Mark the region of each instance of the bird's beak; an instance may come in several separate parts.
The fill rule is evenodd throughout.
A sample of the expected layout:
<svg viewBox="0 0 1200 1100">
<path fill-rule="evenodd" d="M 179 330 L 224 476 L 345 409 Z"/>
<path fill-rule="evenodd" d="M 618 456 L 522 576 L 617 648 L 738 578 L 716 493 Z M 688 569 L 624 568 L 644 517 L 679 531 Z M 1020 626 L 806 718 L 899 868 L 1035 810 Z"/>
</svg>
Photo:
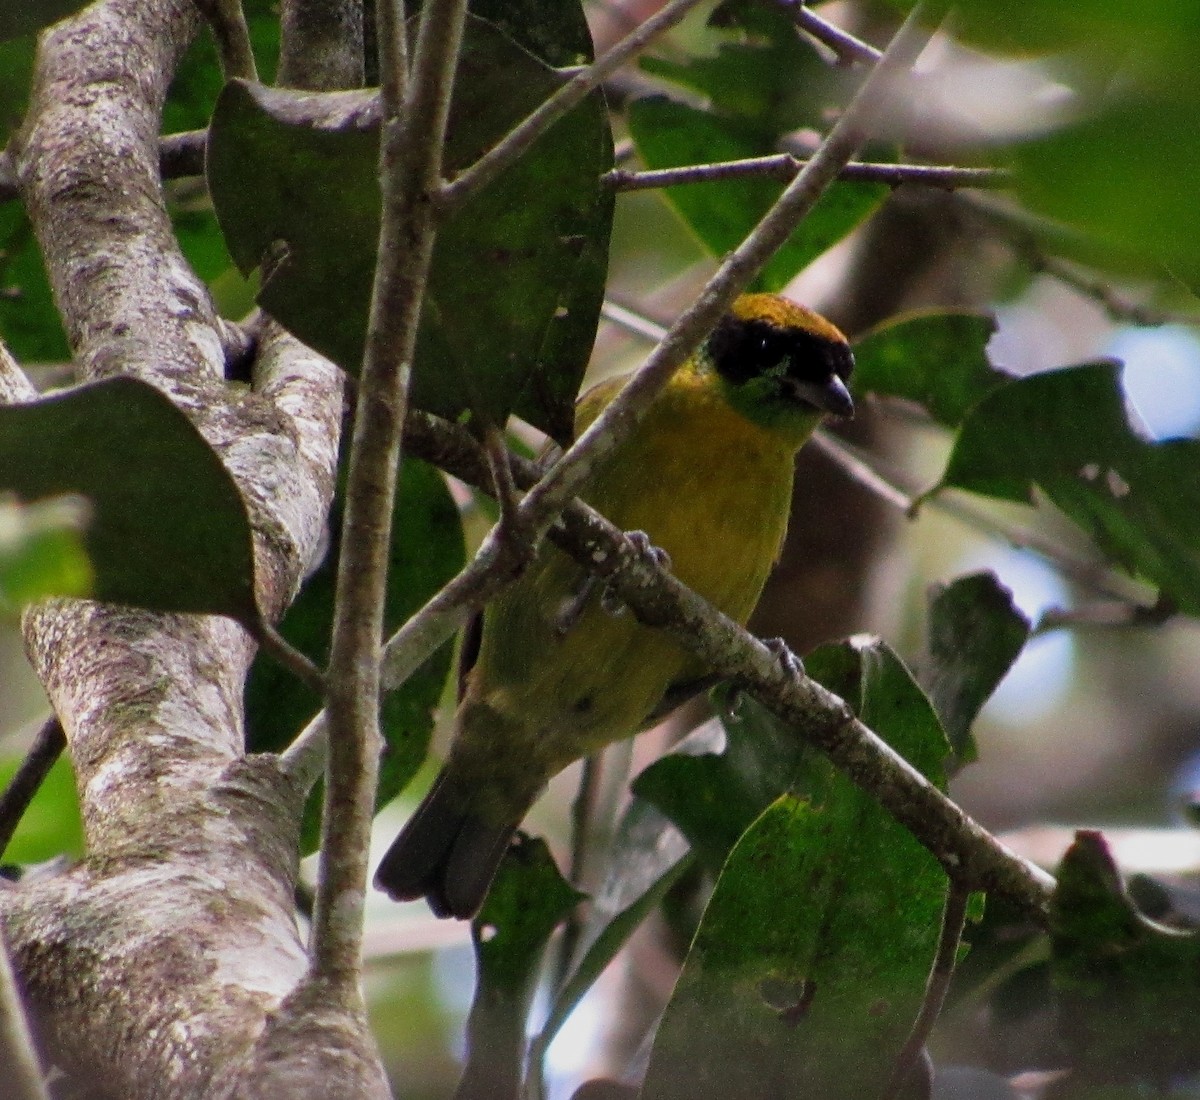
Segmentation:
<svg viewBox="0 0 1200 1100">
<path fill-rule="evenodd" d="M 843 380 L 836 375 L 831 375 L 825 382 L 793 381 L 793 392 L 796 397 L 807 402 L 822 411 L 836 417 L 848 419 L 854 417 L 854 403 L 847 387 Z"/>
</svg>

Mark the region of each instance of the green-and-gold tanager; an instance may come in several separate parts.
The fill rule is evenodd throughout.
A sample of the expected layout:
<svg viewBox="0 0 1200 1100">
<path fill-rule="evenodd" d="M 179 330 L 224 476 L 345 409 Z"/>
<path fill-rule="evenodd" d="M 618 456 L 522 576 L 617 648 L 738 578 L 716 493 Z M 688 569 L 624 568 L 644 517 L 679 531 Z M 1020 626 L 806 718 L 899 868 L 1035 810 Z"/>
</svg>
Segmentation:
<svg viewBox="0 0 1200 1100">
<path fill-rule="evenodd" d="M 486 610 L 477 659 L 467 675 L 448 759 L 428 795 L 383 858 L 375 883 L 397 901 L 425 897 L 438 916 L 472 917 L 478 910 L 514 832 L 551 777 L 571 762 L 643 729 L 671 687 L 702 678 L 704 670 L 671 636 L 601 606 L 601 592 L 588 593 L 586 573 L 547 541 L 524 576 Z M 836 327 L 813 312 L 775 295 L 751 294 L 740 297 L 693 358 L 674 375 L 633 433 L 596 472 L 579 495 L 620 527 L 643 532 L 668 555 L 674 575 L 740 624 L 748 619 L 782 546 L 792 493 L 794 456 L 826 414 L 847 418 L 854 410 L 846 384 L 854 363 L 846 339 Z M 593 387 L 577 404 L 576 430 L 583 431 L 625 383 L 620 377 Z"/>
</svg>

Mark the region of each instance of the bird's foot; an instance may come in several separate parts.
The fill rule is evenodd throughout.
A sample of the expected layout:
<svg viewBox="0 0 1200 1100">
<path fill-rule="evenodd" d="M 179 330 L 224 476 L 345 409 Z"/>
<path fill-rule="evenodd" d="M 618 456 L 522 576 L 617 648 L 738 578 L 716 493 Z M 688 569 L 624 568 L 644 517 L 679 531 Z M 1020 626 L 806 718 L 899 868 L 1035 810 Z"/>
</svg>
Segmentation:
<svg viewBox="0 0 1200 1100">
<path fill-rule="evenodd" d="M 648 558 L 659 568 L 670 570 L 672 565 L 669 554 L 661 548 L 654 545 L 647 534 L 639 529 L 624 533 L 626 538 L 636 554 L 640 557 Z M 602 609 L 615 618 L 625 613 L 627 606 L 612 586 L 606 585 L 602 592 L 600 601 Z"/>
<path fill-rule="evenodd" d="M 802 660 L 789 647 L 782 637 L 768 638 L 763 643 L 776 659 L 785 673 L 790 679 L 799 680 L 806 676 Z"/>
</svg>

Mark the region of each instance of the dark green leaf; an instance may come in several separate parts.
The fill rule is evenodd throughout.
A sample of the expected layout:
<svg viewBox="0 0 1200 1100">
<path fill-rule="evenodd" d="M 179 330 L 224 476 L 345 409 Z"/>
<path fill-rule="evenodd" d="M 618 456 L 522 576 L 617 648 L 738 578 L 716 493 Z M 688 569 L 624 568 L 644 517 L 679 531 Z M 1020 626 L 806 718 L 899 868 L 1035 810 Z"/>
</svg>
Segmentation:
<svg viewBox="0 0 1200 1100">
<path fill-rule="evenodd" d="M 470 13 L 494 24 L 518 45 L 550 66 L 562 68 L 589 63 L 594 58 L 590 31 L 581 4 L 573 1 L 548 4 L 541 0 L 472 0 L 469 6 Z"/>
<path fill-rule="evenodd" d="M 1030 622 L 1014 604 L 1011 591 L 1000 583 L 993 572 L 984 572 L 956 578 L 950 585 L 937 585 L 930 589 L 926 650 L 920 679 L 940 719 L 957 759 L 964 764 L 977 756 L 970 728 L 982 707 L 1023 649 L 1030 632 Z"/>
<path fill-rule="evenodd" d="M 459 514 L 440 472 L 416 459 L 406 459 L 402 467 L 395 505 L 385 610 L 385 631 L 395 630 L 463 567 L 465 547 Z M 382 759 L 377 801 L 379 807 L 393 799 L 411 780 L 425 758 L 437 706 L 451 665 L 453 644 L 448 643 L 426 661 L 401 687 L 384 698 L 379 715 L 387 749 Z M 253 664 L 246 688 L 247 742 L 252 751 L 280 751 L 319 710 L 321 702 L 305 685 L 262 654 Z M 279 626 L 284 637 L 321 667 L 326 663 L 332 624 L 337 561 L 336 546 L 311 576 Z M 320 791 L 310 800 L 302 837 L 305 850 L 314 850 L 319 837 Z M 340 511 L 331 515 L 331 530 L 340 532 Z"/>
<path fill-rule="evenodd" d="M 923 406 L 937 421 L 951 428 L 957 427 L 971 407 L 992 390 L 1012 379 L 1010 375 L 992 368 L 985 349 L 995 330 L 995 322 L 989 315 L 960 311 L 912 315 L 891 321 L 865 335 L 855 343 L 855 369 L 852 382 L 855 395 L 870 393 L 902 398 Z"/>
<path fill-rule="evenodd" d="M 22 404 L 0 407 L 0 491 L 10 491 L 27 501 L 64 493 L 84 497 L 92 510 L 84 542 L 94 573 L 94 598 L 158 610 L 228 615 L 251 626 L 259 620 L 254 595 L 254 564 L 249 519 L 239 490 L 219 458 L 188 419 L 165 395 L 146 383 L 130 378 L 112 378 Z"/>
<path fill-rule="evenodd" d="M 461 1097 L 487 1097 L 499 1100 L 517 1100 L 525 1058 L 525 1030 L 540 961 L 550 936 L 583 896 L 562 878 L 544 841 L 522 835 L 506 855 L 480 914 L 471 925 L 477 965 L 477 985 L 467 1026 L 467 1061 L 457 1095 Z"/>
<path fill-rule="evenodd" d="M 658 1034 L 642 1096 L 647 1099 L 801 1095 L 832 1099 L 878 1095 L 918 1010 L 937 940 L 946 879 L 933 857 L 872 800 L 826 765 L 812 762 L 810 802 L 782 794 L 737 842 L 719 879 Z M 809 672 L 851 702 L 859 716 L 940 786 L 946 741 L 931 706 L 894 654 L 880 643 L 823 647 L 807 660 Z"/>
<path fill-rule="evenodd" d="M 10 41 L 0 41 L 0 144 L 6 144 L 13 130 L 20 124 L 25 112 L 29 95 L 37 40 L 31 36 Z"/>
<path fill-rule="evenodd" d="M 413 399 L 418 406 L 456 420 L 465 410 L 499 423 L 513 411 L 561 440 L 571 436 L 574 398 L 589 356 L 601 298 L 613 199 L 599 177 L 611 165 L 611 142 L 602 101 L 593 95 L 555 126 L 510 171 L 440 225 L 413 378 Z M 209 143 L 209 184 L 231 251 L 243 272 L 272 255 L 259 301 L 302 339 L 353 372 L 360 365 L 378 232 L 377 139 L 374 100 L 366 93 L 305 98 L 329 106 L 328 122 L 316 127 L 297 125 L 292 94 L 234 83 L 220 96 Z M 561 77 L 483 20 L 470 18 L 460 63 L 446 152 L 448 173 L 466 166 L 561 84 Z"/>
<path fill-rule="evenodd" d="M 782 9 L 744 3 L 722 5 L 719 24 L 730 31 L 729 40 L 721 43 L 715 54 L 690 56 L 685 60 L 647 56 L 640 62 L 645 70 L 703 94 L 714 112 L 739 119 L 757 138 L 757 143 L 767 152 L 781 134 L 807 127 L 820 128 L 827 124 L 827 109 L 844 102 L 853 79 L 825 64 L 809 40 L 797 34 L 793 21 Z"/>
<path fill-rule="evenodd" d="M 89 0 L 13 0 L 0 7 L 0 42 L 33 33 L 78 11 Z"/>
<path fill-rule="evenodd" d="M 940 484 L 1016 501 L 1030 501 L 1035 486 L 1095 540 L 1099 547 L 1123 567 L 1157 585 L 1187 613 L 1200 614 L 1200 456 L 1200 440 L 1172 440 L 1154 444 L 1141 437 L 1129 424 L 1119 379 L 1120 365 L 1104 361 L 1031 376 L 1004 386 L 984 398 L 966 418 Z"/>
<path fill-rule="evenodd" d="M 70 355 L 36 240 L 29 222 L 20 204 L 10 203 L 0 206 L 0 335 L 18 361 L 65 361 Z"/>
<path fill-rule="evenodd" d="M 635 100 L 628 112 L 629 127 L 641 157 L 649 168 L 664 168 L 741 159 L 775 152 L 759 138 L 755 127 L 739 118 L 724 117 L 660 97 Z M 783 190 L 783 183 L 764 179 L 739 180 L 689 184 L 667 188 L 663 194 L 711 254 L 719 257 L 737 246 L 770 208 Z M 875 210 L 889 191 L 884 185 L 837 182 L 827 193 L 760 273 L 756 284 L 759 289 L 779 290 L 814 259 L 839 241 Z"/>
<path fill-rule="evenodd" d="M 91 592 L 93 583 L 92 571 L 84 545 L 83 531 L 86 526 L 87 508 L 83 501 L 64 498 L 25 505 L 0 498 L 0 614 L 14 614 L 29 603 L 48 596 L 86 596 Z"/>
<path fill-rule="evenodd" d="M 1059 1032 L 1073 1059 L 1075 1078 L 1086 1083 L 1142 1082 L 1148 1085 L 1165 1084 L 1170 1078 L 1200 1070 L 1200 1048 L 1195 1029 L 1195 1008 L 1200 996 L 1200 937 L 1159 926 L 1141 916 L 1128 896 L 1101 834 L 1081 831 L 1061 864 L 1051 910 L 1052 975 L 1059 1006 Z"/>
</svg>

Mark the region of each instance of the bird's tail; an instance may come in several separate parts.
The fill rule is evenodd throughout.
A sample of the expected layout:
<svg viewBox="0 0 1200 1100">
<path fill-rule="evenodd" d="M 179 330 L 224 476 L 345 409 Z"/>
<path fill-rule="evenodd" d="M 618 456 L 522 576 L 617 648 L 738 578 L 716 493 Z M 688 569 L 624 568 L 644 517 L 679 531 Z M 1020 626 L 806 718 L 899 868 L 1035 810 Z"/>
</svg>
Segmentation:
<svg viewBox="0 0 1200 1100">
<path fill-rule="evenodd" d="M 440 917 L 472 918 L 480 909 L 500 863 L 517 828 L 517 823 L 496 826 L 488 823 L 470 809 L 470 801 L 444 768 L 427 795 L 386 853 L 375 872 L 374 885 L 398 902 L 425 897 L 433 912 Z"/>
</svg>

